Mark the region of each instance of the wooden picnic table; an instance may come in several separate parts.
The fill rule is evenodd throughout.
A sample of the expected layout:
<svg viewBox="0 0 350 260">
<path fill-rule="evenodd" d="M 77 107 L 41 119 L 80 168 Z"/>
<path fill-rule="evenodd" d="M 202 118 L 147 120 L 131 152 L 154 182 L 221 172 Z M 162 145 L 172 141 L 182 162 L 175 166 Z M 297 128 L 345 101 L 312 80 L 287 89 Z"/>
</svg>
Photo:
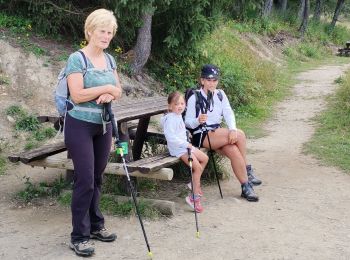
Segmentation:
<svg viewBox="0 0 350 260">
<path fill-rule="evenodd" d="M 145 140 L 150 136 L 161 136 L 161 134 L 147 132 L 151 116 L 161 114 L 167 111 L 167 101 L 166 97 L 159 97 L 145 97 L 133 100 L 116 102 L 112 104 L 112 109 L 118 124 L 118 130 L 121 141 L 130 141 L 131 137 L 134 141 L 131 150 L 132 158 L 128 158 L 128 167 L 132 176 L 165 179 L 171 180 L 173 175 L 172 169 L 164 169 L 179 161 L 178 158 L 172 157 L 167 153 L 153 156 L 148 158 L 140 159 Z M 9 160 L 13 162 L 21 161 L 23 163 L 35 166 L 49 167 L 73 170 L 73 166 L 70 159 L 54 156 L 67 150 L 63 141 L 62 141 L 55 144 L 43 146 L 32 150 L 9 156 Z M 109 163 L 106 168 L 106 173 L 124 175 L 123 169 L 121 163 Z M 38 117 L 40 122 L 50 122 L 55 123 L 59 118 L 55 116 L 44 115 Z M 136 131 L 133 128 L 131 132 L 128 123 L 133 120 L 138 120 Z"/>
</svg>

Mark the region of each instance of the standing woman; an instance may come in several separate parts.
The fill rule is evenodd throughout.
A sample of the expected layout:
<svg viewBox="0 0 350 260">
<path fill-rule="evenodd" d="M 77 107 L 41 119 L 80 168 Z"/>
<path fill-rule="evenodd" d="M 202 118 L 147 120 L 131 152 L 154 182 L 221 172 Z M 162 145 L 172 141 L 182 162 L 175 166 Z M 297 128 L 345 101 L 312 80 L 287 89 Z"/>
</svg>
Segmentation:
<svg viewBox="0 0 350 260">
<path fill-rule="evenodd" d="M 192 95 L 188 100 L 185 121 L 186 127 L 193 129 L 193 144 L 198 147 L 210 148 L 230 159 L 233 172 L 241 184 L 242 191 L 241 196 L 250 201 L 258 201 L 258 197 L 255 193 L 252 185 L 258 185 L 262 182 L 254 176 L 251 166 L 246 164 L 246 138 L 244 132 L 236 127 L 236 123 L 234 114 L 227 97 L 223 90 L 218 90 L 217 87 L 219 80 L 219 70 L 215 65 L 207 64 L 202 67 L 200 82 L 201 87 L 198 99 L 196 94 Z M 206 113 L 197 112 L 198 106 L 208 108 Z M 223 117 L 228 128 L 220 127 Z M 208 100 L 209 95 L 212 97 Z M 204 123 L 206 126 L 203 128 Z"/>
<path fill-rule="evenodd" d="M 116 240 L 116 234 L 108 232 L 105 227 L 104 218 L 99 208 L 103 172 L 107 164 L 112 142 L 112 128 L 110 122 L 104 122 L 103 105 L 121 97 L 122 89 L 115 67 L 115 61 L 112 56 L 108 56 L 104 51 L 109 45 L 117 29 L 117 23 L 112 11 L 101 9 L 97 9 L 86 18 L 84 29 L 85 37 L 88 43 L 81 51 L 84 55 L 78 52 L 72 53 L 67 61 L 66 72 L 69 90 L 69 106 L 65 122 L 65 143 L 74 165 L 74 180 L 71 209 L 73 229 L 71 233 L 70 247 L 77 255 L 88 256 L 94 254 L 94 248 L 89 241 L 90 237 L 104 242 L 110 242 Z M 88 66 L 84 65 L 81 56 L 84 56 Z"/>
</svg>

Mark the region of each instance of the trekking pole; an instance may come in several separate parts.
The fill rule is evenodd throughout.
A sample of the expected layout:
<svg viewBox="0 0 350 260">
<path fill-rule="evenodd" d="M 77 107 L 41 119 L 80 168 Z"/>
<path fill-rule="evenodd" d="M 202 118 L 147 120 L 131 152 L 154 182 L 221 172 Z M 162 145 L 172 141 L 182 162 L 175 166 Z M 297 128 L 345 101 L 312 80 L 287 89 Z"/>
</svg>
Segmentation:
<svg viewBox="0 0 350 260">
<path fill-rule="evenodd" d="M 223 200 L 223 196 L 220 183 L 218 174 L 214 157 L 213 152 L 211 145 L 209 134 L 206 123 L 203 123 L 201 129 L 201 133 L 199 142 L 199 146 L 201 146 L 202 139 L 203 133 L 205 130 L 207 133 L 207 135 L 209 147 L 209 153 L 212 160 L 215 175 L 219 189 L 220 195 Z M 207 103 L 207 106 L 202 108 L 202 112 L 203 114 L 207 114 L 208 109 L 208 103 L 209 105 L 209 110 L 210 108 L 210 103 L 214 104 L 213 103 L 212 98 L 213 100 L 213 95 L 209 90 L 207 97 L 208 99 L 206 105 Z"/>
<path fill-rule="evenodd" d="M 153 256 L 153 253 L 152 253 L 150 248 L 142 219 L 140 213 L 137 202 L 135 193 L 134 188 L 131 182 L 128 170 L 126 165 L 126 161 L 125 161 L 123 149 L 120 143 L 118 131 L 117 126 L 114 119 L 114 115 L 111 108 L 111 102 L 107 104 L 106 103 L 105 107 L 110 118 L 109 118 L 112 124 L 113 136 L 114 134 L 115 139 L 116 151 L 118 155 L 118 152 L 122 159 L 124 171 L 125 171 L 129 186 L 133 200 L 136 211 L 142 230 L 144 238 L 148 251 L 148 255 L 152 260 Z"/>
<path fill-rule="evenodd" d="M 193 175 L 192 164 L 193 160 L 191 150 L 191 148 L 187 148 L 188 156 L 188 160 L 190 172 L 191 178 L 191 183 L 192 197 L 194 205 L 195 222 L 196 224 L 196 237 L 199 238 L 200 236 L 198 222 L 197 212 L 196 209 L 196 205 L 194 193 L 193 180 Z M 186 131 L 187 139 L 188 143 L 189 141 L 189 135 L 188 131 Z"/>
<path fill-rule="evenodd" d="M 218 174 L 215 161 L 213 151 L 211 145 L 208 129 L 207 130 L 205 123 L 204 126 L 207 132 L 207 135 L 209 147 L 210 158 L 211 157 L 214 169 L 214 171 L 216 178 L 219 189 L 220 195 L 223 200 L 223 196 L 220 183 Z"/>
</svg>

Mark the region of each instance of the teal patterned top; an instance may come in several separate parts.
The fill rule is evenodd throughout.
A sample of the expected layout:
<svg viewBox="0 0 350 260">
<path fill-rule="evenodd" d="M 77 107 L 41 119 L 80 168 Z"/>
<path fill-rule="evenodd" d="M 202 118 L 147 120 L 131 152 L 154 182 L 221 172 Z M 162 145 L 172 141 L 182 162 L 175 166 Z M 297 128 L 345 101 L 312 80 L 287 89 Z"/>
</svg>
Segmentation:
<svg viewBox="0 0 350 260">
<path fill-rule="evenodd" d="M 97 87 L 109 84 L 116 86 L 117 82 L 112 67 L 116 67 L 115 59 L 111 56 L 112 65 L 111 67 L 110 62 L 106 54 L 105 53 L 106 61 L 109 67 L 106 69 L 96 69 L 86 56 L 87 62 L 87 69 L 84 76 L 83 75 L 84 88 L 88 88 Z M 86 111 L 79 110 L 79 107 L 86 108 L 102 109 L 104 104 L 97 104 L 95 100 L 90 101 L 78 104 L 75 104 L 69 96 L 69 100 L 73 105 L 73 109 L 68 111 L 69 115 L 76 119 L 84 121 L 93 123 L 102 124 L 102 117 L 101 113 Z M 84 64 L 82 64 L 81 54 L 78 52 L 73 52 L 70 56 L 67 62 L 66 69 L 66 74 L 67 76 L 73 73 L 84 73 Z"/>
</svg>

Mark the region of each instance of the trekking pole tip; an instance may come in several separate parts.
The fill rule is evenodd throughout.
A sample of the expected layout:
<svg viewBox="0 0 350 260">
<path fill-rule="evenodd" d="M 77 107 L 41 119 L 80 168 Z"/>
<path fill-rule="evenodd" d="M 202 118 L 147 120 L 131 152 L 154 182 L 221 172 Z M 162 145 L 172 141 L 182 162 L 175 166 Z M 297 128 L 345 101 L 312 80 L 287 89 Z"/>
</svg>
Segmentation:
<svg viewBox="0 0 350 260">
<path fill-rule="evenodd" d="M 196 238 L 200 238 L 200 234 L 198 230 L 196 233 Z"/>
<path fill-rule="evenodd" d="M 148 253 L 148 257 L 151 259 L 153 259 L 153 254 L 150 250 Z"/>
</svg>

